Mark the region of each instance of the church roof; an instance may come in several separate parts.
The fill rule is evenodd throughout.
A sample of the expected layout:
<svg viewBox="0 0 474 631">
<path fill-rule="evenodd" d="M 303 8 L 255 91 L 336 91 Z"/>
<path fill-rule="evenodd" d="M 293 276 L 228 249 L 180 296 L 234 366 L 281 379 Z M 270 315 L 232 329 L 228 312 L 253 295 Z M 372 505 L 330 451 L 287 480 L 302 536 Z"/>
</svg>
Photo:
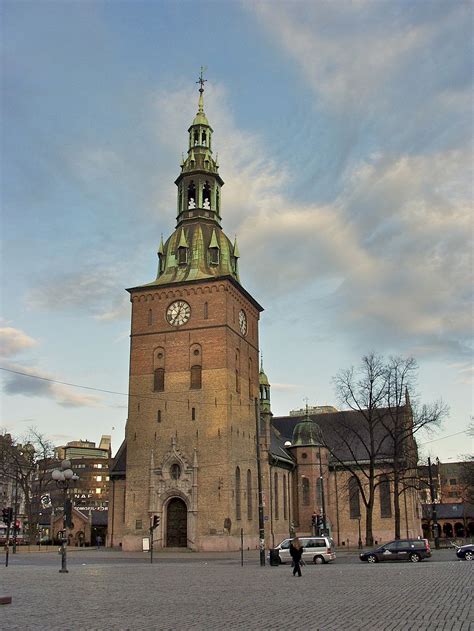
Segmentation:
<svg viewBox="0 0 474 631">
<path fill-rule="evenodd" d="M 127 448 L 126 439 L 124 439 L 120 447 L 115 456 L 109 469 L 109 474 L 110 478 L 119 478 L 125 476 L 126 472 L 127 460 Z"/>
<path fill-rule="evenodd" d="M 310 413 L 309 418 L 320 427 L 323 440 L 334 452 L 334 456 L 329 457 L 332 462 L 348 462 L 356 460 L 360 463 L 368 459 L 367 451 L 364 445 L 368 440 L 367 424 L 361 412 L 349 410 L 314 415 Z M 296 426 L 306 419 L 306 415 L 295 416 L 273 417 L 271 422 L 285 440 L 293 443 L 293 434 Z M 377 455 L 378 459 L 390 458 L 393 453 L 392 442 L 381 422 L 375 424 L 375 437 L 379 446 Z M 380 418 L 388 419 L 388 409 L 381 408 L 376 412 Z M 350 447 L 340 436 L 348 436 L 352 439 Z M 407 406 L 400 406 L 404 411 L 408 411 Z"/>
<path fill-rule="evenodd" d="M 474 505 L 467 503 L 436 503 L 436 509 L 437 519 L 445 519 L 456 520 L 474 517 Z M 422 504 L 422 515 L 423 519 L 432 519 L 432 504 Z"/>
</svg>

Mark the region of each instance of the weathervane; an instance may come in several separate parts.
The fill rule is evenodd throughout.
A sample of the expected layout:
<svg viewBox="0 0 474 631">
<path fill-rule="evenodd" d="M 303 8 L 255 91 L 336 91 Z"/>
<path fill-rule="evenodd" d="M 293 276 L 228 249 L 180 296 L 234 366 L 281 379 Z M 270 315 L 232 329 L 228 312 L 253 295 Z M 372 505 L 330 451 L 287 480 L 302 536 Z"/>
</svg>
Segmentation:
<svg viewBox="0 0 474 631">
<path fill-rule="evenodd" d="M 199 79 L 195 82 L 200 84 L 200 87 L 199 92 L 202 94 L 204 90 L 204 83 L 208 81 L 204 79 L 203 78 L 203 74 L 206 69 L 207 71 L 207 66 L 201 66 L 201 69 Z"/>
</svg>

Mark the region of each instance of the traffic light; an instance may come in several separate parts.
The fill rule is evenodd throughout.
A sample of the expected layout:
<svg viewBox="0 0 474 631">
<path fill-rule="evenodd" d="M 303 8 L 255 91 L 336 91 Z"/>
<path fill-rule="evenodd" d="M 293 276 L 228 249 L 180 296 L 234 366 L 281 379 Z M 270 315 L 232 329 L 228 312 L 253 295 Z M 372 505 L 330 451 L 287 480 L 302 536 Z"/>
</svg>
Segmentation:
<svg viewBox="0 0 474 631">
<path fill-rule="evenodd" d="M 6 507 L 2 509 L 2 521 L 8 526 L 9 526 L 13 518 L 13 511 L 12 507 Z"/>
<path fill-rule="evenodd" d="M 153 523 L 152 528 L 155 529 L 160 525 L 160 516 L 156 515 L 153 518 Z"/>
</svg>

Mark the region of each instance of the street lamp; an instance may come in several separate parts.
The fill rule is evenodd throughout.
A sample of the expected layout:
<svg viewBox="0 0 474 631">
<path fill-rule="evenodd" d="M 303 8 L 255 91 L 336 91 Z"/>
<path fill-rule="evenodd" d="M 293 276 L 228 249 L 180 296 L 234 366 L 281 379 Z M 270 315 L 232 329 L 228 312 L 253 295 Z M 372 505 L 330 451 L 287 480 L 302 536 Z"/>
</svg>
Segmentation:
<svg viewBox="0 0 474 631">
<path fill-rule="evenodd" d="M 72 471 L 70 460 L 63 460 L 60 465 L 60 469 L 53 469 L 51 476 L 59 488 L 63 489 L 63 508 L 64 512 L 63 533 L 61 544 L 61 566 L 60 573 L 67 573 L 67 528 L 72 526 L 71 520 L 72 516 L 72 504 L 68 497 L 69 484 L 78 480 L 80 478 Z"/>
<path fill-rule="evenodd" d="M 363 545 L 362 546 L 361 527 L 361 516 L 359 513 L 358 520 L 358 549 L 362 549 Z"/>
</svg>

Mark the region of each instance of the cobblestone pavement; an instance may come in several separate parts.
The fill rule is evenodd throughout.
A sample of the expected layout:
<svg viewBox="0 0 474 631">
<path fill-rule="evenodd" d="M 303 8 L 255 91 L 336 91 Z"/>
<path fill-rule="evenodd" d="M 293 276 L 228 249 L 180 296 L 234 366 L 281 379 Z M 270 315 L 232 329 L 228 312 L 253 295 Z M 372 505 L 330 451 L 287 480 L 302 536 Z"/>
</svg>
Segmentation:
<svg viewBox="0 0 474 631">
<path fill-rule="evenodd" d="M 0 594 L 13 596 L 13 604 L 0 606 L 0 627 L 2 631 L 38 629 L 45 630 L 202 630 L 277 630 L 290 629 L 363 631 L 438 630 L 465 631 L 473 629 L 472 588 L 474 563 L 460 561 L 383 564 L 334 564 L 322 566 L 305 565 L 302 578 L 293 577 L 289 566 L 260 567 L 255 559 L 243 566 L 221 559 L 175 563 L 160 557 L 154 565 L 116 561 L 90 564 L 85 556 L 83 565 L 71 565 L 69 574 L 58 573 L 59 565 L 12 565 L 0 568 Z"/>
</svg>

